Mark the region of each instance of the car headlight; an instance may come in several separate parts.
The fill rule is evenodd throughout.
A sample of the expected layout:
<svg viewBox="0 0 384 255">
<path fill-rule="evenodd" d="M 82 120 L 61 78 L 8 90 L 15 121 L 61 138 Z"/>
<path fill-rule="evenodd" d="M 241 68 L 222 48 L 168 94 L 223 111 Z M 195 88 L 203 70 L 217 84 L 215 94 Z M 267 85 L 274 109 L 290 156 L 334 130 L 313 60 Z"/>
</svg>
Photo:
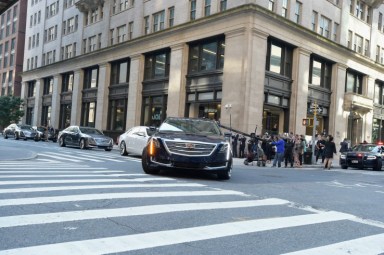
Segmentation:
<svg viewBox="0 0 384 255">
<path fill-rule="evenodd" d="M 375 160 L 377 157 L 373 155 L 370 155 L 366 157 L 368 158 L 366 159 L 371 160 Z"/>
<path fill-rule="evenodd" d="M 224 143 L 221 147 L 219 151 L 219 153 L 226 153 L 226 159 L 229 160 L 231 152 L 230 148 L 230 144 L 228 143 Z"/>
<path fill-rule="evenodd" d="M 342 155 L 344 154 L 340 155 L 340 159 L 346 159 L 346 155 Z"/>
<path fill-rule="evenodd" d="M 152 138 L 149 143 L 148 152 L 150 156 L 154 156 L 157 148 L 158 149 L 160 148 L 160 144 L 158 140 L 154 138 Z"/>
</svg>

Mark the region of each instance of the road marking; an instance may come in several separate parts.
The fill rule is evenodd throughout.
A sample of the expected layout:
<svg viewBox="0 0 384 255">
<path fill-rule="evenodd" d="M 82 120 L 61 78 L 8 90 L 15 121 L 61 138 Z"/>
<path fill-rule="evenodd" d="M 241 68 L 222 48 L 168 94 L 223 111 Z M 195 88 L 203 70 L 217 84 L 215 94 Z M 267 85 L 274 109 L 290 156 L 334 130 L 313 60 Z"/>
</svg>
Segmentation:
<svg viewBox="0 0 384 255">
<path fill-rule="evenodd" d="M 84 161 L 85 160 L 95 162 L 103 162 L 103 160 L 102 160 L 87 158 L 79 156 L 73 156 L 68 154 L 64 155 L 61 153 L 45 152 L 47 153 L 40 154 L 40 153 L 37 155 L 42 155 L 44 156 L 56 158 L 58 157 L 62 160 L 66 160 L 70 161 L 75 160 L 79 160 L 78 162 Z"/>
<path fill-rule="evenodd" d="M 3 185 L 14 185 L 35 184 L 53 184 L 74 183 L 96 183 L 117 182 L 136 182 L 157 181 L 173 181 L 176 179 L 165 177 L 148 177 L 146 178 L 124 179 L 84 179 L 78 180 L 80 179 L 74 180 L 38 180 L 16 181 L 2 181 L 0 182 L 0 186 Z"/>
<path fill-rule="evenodd" d="M 285 217 L 234 222 L 203 226 L 179 229 L 120 236 L 69 242 L 28 247 L 0 251 L 0 255 L 42 255 L 96 255 L 117 253 L 177 244 L 232 236 L 271 230 L 337 221 L 346 220 L 355 217 L 352 215 L 332 211 L 318 214 L 313 214 Z"/>
<path fill-rule="evenodd" d="M 108 173 L 100 174 L 93 173 L 85 174 L 69 174 L 63 175 L 65 174 L 47 175 L 2 175 L 1 176 L 2 172 L 0 172 L 0 179 L 11 178 L 39 178 L 43 177 L 46 178 L 65 177 L 118 177 L 143 175 L 141 174 L 106 174 Z"/>
<path fill-rule="evenodd" d="M 295 252 L 287 253 L 284 255 L 322 255 L 326 254 L 339 255 L 348 255 L 352 254 L 369 255 L 373 255 L 382 254 L 384 251 L 384 234 L 377 234 L 379 235 L 374 235 L 346 241 L 329 245 L 324 246 Z"/>
<path fill-rule="evenodd" d="M 47 153 L 41 153 L 37 154 L 40 156 L 44 156 L 53 158 L 62 160 L 64 159 L 68 161 L 75 162 L 83 162 L 80 160 L 76 159 L 64 158 L 63 155 L 58 156 L 46 154 Z"/>
<path fill-rule="evenodd" d="M 52 167 L 56 168 L 54 169 L 63 170 L 71 170 L 80 169 L 78 170 L 85 169 L 107 169 L 105 168 L 100 168 L 94 167 L 90 168 L 89 166 L 79 167 L 67 167 L 51 166 L 32 167 L 26 167 L 28 166 L 22 167 L 9 167 L 11 166 L 4 167 L 0 166 L 0 170 L 4 169 L 9 170 L 9 169 L 16 170 L 33 170 L 50 169 L 51 171 Z"/>
<path fill-rule="evenodd" d="M 77 152 L 76 155 L 82 155 L 88 158 L 93 158 L 100 159 L 101 157 L 105 160 L 115 162 L 125 162 L 122 160 L 118 160 L 114 158 L 116 157 L 112 157 L 104 155 L 100 156 L 102 155 L 90 155 L 87 153 L 85 153 Z M 69 155 L 69 153 L 65 153 L 68 155 Z"/>
<path fill-rule="evenodd" d="M 11 193 L 16 193 L 43 192 L 52 191 L 73 190 L 77 190 L 100 189 L 109 189 L 132 188 L 156 188 L 179 187 L 206 187 L 206 185 L 194 183 L 169 183 L 167 184 L 135 184 L 101 185 L 97 185 L 75 186 L 68 186 L 50 187 L 28 188 L 3 189 L 0 189 L 0 194 Z"/>
<path fill-rule="evenodd" d="M 35 170 L 28 170 L 24 171 L 0 171 L 0 174 L 13 174 L 20 173 L 24 174 L 29 173 L 38 173 L 36 174 L 43 173 L 122 173 L 126 171 L 120 170 L 116 170 L 100 171 L 96 171 L 90 170 L 86 171 L 80 170 L 75 171 L 61 170 L 56 171 L 48 170 L 41 170 L 43 171 Z M 106 169 L 104 168 L 99 168 L 102 169 Z"/>
<path fill-rule="evenodd" d="M 240 208 L 244 208 L 260 206 L 284 205 L 290 202 L 286 200 L 276 199 L 265 199 L 263 200 L 239 201 L 220 202 L 200 203 L 165 204 L 133 207 L 112 209 L 94 210 L 87 210 L 68 212 L 48 213 L 44 214 L 26 215 L 0 217 L 0 228 L 12 227 L 39 224 L 43 224 L 74 221 L 84 220 L 101 219 L 119 217 L 137 216 L 176 212 L 192 211 L 199 210 L 227 209 Z"/>
<path fill-rule="evenodd" d="M 34 204 L 55 203 L 65 202 L 80 201 L 102 200 L 130 198 L 137 198 L 178 197 L 210 196 L 231 195 L 236 195 L 245 196 L 245 194 L 241 192 L 228 190 L 219 190 L 217 191 L 192 191 L 158 192 L 139 192 L 117 193 L 86 194 L 82 195 L 55 196 L 47 197 L 22 198 L 12 199 L 6 199 L 0 200 L 0 207 L 3 206 L 28 205 Z"/>
</svg>

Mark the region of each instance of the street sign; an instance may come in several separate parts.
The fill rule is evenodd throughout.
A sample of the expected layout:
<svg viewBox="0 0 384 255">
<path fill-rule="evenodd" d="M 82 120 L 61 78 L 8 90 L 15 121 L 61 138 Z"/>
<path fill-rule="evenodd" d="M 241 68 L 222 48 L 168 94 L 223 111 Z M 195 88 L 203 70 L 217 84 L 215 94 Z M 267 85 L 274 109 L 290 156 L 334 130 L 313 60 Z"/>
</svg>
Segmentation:
<svg viewBox="0 0 384 255">
<path fill-rule="evenodd" d="M 322 114 L 323 112 L 323 107 L 315 103 L 310 103 L 309 108 L 309 113 L 313 113 L 312 114 L 316 111 L 316 114 Z"/>
</svg>

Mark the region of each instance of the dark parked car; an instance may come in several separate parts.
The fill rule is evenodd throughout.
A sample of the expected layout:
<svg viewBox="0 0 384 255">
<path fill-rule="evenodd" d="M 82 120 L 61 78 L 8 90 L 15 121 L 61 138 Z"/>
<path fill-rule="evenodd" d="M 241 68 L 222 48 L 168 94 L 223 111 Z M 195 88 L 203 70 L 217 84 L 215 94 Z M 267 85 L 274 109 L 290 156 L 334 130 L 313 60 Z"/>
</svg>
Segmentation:
<svg viewBox="0 0 384 255">
<path fill-rule="evenodd" d="M 33 127 L 29 125 L 17 124 L 10 124 L 9 126 L 4 129 L 3 134 L 4 138 L 7 139 L 10 137 L 12 137 L 17 140 L 22 139 L 26 140 L 29 139 L 33 139 L 36 141 L 40 140 L 39 139 L 39 134 Z"/>
<path fill-rule="evenodd" d="M 74 126 L 70 126 L 59 133 L 58 138 L 59 144 L 61 147 L 68 146 L 73 146 L 80 147 L 80 149 L 93 148 L 101 148 L 107 151 L 111 151 L 113 147 L 113 139 L 109 137 L 104 135 L 101 131 L 95 128 L 89 127 Z"/>
<path fill-rule="evenodd" d="M 230 144 L 227 142 L 219 127 L 215 121 L 204 119 L 178 118 L 167 118 L 149 140 L 148 144 L 144 149 L 142 154 L 142 166 L 145 173 L 150 174 L 157 174 L 162 169 L 168 168 L 180 170 L 187 169 L 208 171 L 217 174 L 219 179 L 230 179 L 232 167 L 232 153 Z"/>
<path fill-rule="evenodd" d="M 382 145 L 372 144 L 359 144 L 354 146 L 346 152 L 343 152 L 340 156 L 340 161 L 339 161 L 341 168 L 346 169 L 350 167 L 362 169 L 367 168 L 371 168 L 374 170 L 382 170 L 384 152 L 384 148 Z"/>
</svg>

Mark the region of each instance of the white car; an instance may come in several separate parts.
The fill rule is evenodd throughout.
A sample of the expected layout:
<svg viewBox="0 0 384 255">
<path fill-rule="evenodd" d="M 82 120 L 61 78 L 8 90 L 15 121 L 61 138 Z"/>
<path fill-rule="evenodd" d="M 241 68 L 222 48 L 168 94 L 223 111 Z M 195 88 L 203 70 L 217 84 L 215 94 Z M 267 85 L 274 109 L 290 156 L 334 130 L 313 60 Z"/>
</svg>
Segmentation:
<svg viewBox="0 0 384 255">
<path fill-rule="evenodd" d="M 147 144 L 148 141 L 152 134 L 156 131 L 155 128 L 144 126 L 136 126 L 138 127 L 133 127 L 121 135 L 119 136 L 118 145 L 120 150 L 120 154 L 123 156 L 130 154 L 137 155 L 141 156 L 144 148 Z"/>
</svg>

